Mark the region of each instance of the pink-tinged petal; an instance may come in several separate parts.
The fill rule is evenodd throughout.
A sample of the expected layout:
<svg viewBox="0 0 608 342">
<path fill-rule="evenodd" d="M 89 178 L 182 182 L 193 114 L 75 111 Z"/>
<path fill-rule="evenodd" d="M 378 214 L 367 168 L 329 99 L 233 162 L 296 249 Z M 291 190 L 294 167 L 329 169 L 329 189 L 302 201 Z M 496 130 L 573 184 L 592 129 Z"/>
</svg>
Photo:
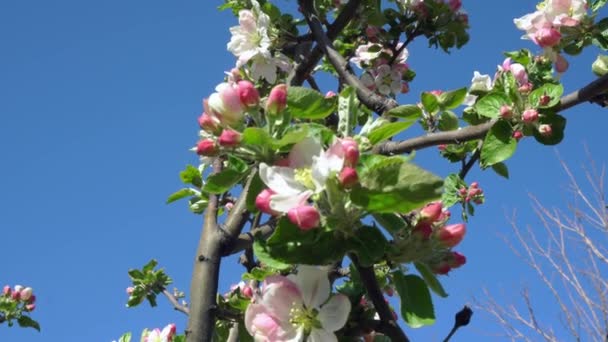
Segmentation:
<svg viewBox="0 0 608 342">
<path fill-rule="evenodd" d="M 270 197 L 270 209 L 279 212 L 283 213 L 287 213 L 290 209 L 301 206 L 307 203 L 308 198 L 314 193 L 310 190 L 307 190 L 294 195 L 292 194 L 275 194 Z"/>
<path fill-rule="evenodd" d="M 264 163 L 261 163 L 259 169 L 259 175 L 263 182 L 273 191 L 278 194 L 294 196 L 306 190 L 306 188 L 295 180 L 295 170 L 287 167 L 282 167 L 270 166 Z"/>
<path fill-rule="evenodd" d="M 327 330 L 317 329 L 313 329 L 310 334 L 306 340 L 306 342 L 338 342 L 338 340 L 334 333 L 326 331 Z"/>
<path fill-rule="evenodd" d="M 347 296 L 341 294 L 333 295 L 330 300 L 320 308 L 319 314 L 317 317 L 325 330 L 333 332 L 342 328 L 345 324 L 348 318 L 351 308 L 351 304 Z"/>
<path fill-rule="evenodd" d="M 290 312 L 293 307 L 302 307 L 302 298 L 301 291 L 295 283 L 286 277 L 282 276 L 272 276 L 265 279 L 261 302 L 273 316 L 277 317 L 280 321 L 289 323 Z"/>
<path fill-rule="evenodd" d="M 281 341 L 290 338 L 296 334 L 296 332 L 289 322 L 282 322 L 274 316 L 271 313 L 263 304 L 250 304 L 245 313 L 245 326 L 250 335 L 253 336 L 255 341 L 265 341 L 269 342 L 274 341 Z"/>
<path fill-rule="evenodd" d="M 294 145 L 288 157 L 290 163 L 290 167 L 295 168 L 309 168 L 313 163 L 313 156 L 319 156 L 322 152 L 322 146 L 316 139 L 308 137 Z"/>
<path fill-rule="evenodd" d="M 298 273 L 294 276 L 290 276 L 298 286 L 301 292 L 304 304 L 308 308 L 319 308 L 328 298 L 330 294 L 330 285 L 327 273 L 326 271 L 314 266 L 304 265 L 300 265 L 298 268 Z"/>
</svg>

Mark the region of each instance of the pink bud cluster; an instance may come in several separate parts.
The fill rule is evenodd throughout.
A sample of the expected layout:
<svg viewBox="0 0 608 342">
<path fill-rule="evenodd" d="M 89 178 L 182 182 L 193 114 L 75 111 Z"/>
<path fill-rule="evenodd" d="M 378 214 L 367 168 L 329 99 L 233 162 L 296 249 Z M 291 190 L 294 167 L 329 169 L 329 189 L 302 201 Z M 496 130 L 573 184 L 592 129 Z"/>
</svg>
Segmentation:
<svg viewBox="0 0 608 342">
<path fill-rule="evenodd" d="M 434 273 L 444 275 L 449 273 L 453 269 L 458 268 L 462 266 L 466 263 L 466 257 L 462 254 L 458 252 L 454 251 L 450 251 L 442 260 L 432 265 L 431 264 L 431 268 Z"/>
<path fill-rule="evenodd" d="M 24 311 L 29 312 L 33 311 L 36 307 L 36 298 L 31 287 L 24 287 L 20 285 L 16 285 L 12 289 L 8 284 L 3 287 L 2 293 L 0 297 L 23 305 L 22 307 Z"/>
<path fill-rule="evenodd" d="M 484 200 L 483 190 L 479 187 L 478 182 L 472 182 L 469 188 L 463 186 L 463 187 L 459 189 L 459 194 L 462 201 L 467 202 L 473 202 L 476 204 L 482 204 Z"/>
<path fill-rule="evenodd" d="M 240 281 L 238 284 L 234 284 L 230 286 L 230 291 L 224 295 L 225 299 L 229 297 L 236 292 L 237 288 L 238 289 L 240 294 L 246 298 L 250 298 L 249 299 L 253 298 L 253 289 L 247 284 L 243 281 Z"/>
</svg>

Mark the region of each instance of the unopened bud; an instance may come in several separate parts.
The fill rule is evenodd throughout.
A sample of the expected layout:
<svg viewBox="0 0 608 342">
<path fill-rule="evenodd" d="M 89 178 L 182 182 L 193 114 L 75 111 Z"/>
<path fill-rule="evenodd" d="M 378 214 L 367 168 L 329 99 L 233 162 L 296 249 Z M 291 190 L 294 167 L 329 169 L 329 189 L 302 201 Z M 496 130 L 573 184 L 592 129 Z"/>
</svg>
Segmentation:
<svg viewBox="0 0 608 342">
<path fill-rule="evenodd" d="M 443 151 L 446 150 L 447 146 L 447 144 L 442 144 L 438 145 L 438 147 L 439 151 Z"/>
<path fill-rule="evenodd" d="M 437 233 L 436 237 L 444 246 L 449 247 L 453 247 L 459 244 L 463 239 L 466 232 L 466 226 L 461 223 L 459 224 L 454 224 L 446 226 L 440 229 Z"/>
<path fill-rule="evenodd" d="M 333 91 L 329 90 L 331 91 L 329 91 L 325 94 L 325 98 L 331 98 L 336 96 L 337 94 Z"/>
<path fill-rule="evenodd" d="M 433 230 L 430 224 L 426 222 L 422 222 L 418 224 L 413 228 L 412 233 L 413 235 L 418 237 L 422 240 L 428 240 L 432 234 Z"/>
<path fill-rule="evenodd" d="M 209 133 L 211 133 L 217 135 L 221 130 L 220 122 L 218 118 L 212 115 L 205 113 L 203 113 L 198 119 L 198 121 L 200 128 Z"/>
<path fill-rule="evenodd" d="M 552 47 L 556 45 L 560 42 L 561 37 L 561 33 L 556 29 L 552 27 L 546 27 L 538 30 L 534 36 L 533 40 L 538 45 L 543 48 Z"/>
<path fill-rule="evenodd" d="M 21 300 L 26 301 L 27 301 L 31 298 L 32 294 L 33 291 L 31 287 L 26 287 L 20 291 L 20 296 Z"/>
<path fill-rule="evenodd" d="M 31 312 L 35 310 L 36 306 L 36 304 L 28 304 L 25 306 L 25 310 L 29 312 Z"/>
<path fill-rule="evenodd" d="M 354 139 L 350 138 L 344 138 L 340 140 L 340 142 L 344 151 L 344 155 L 346 164 L 354 167 L 358 163 L 359 155 L 359 148 L 357 143 Z"/>
<path fill-rule="evenodd" d="M 28 300 L 27 301 L 28 304 L 32 304 L 35 303 L 36 299 L 36 296 L 32 294 Z"/>
<path fill-rule="evenodd" d="M 259 93 L 253 84 L 249 81 L 244 80 L 237 83 L 237 90 L 242 104 L 247 107 L 252 108 L 250 107 L 255 107 L 259 104 L 260 98 Z"/>
<path fill-rule="evenodd" d="M 546 124 L 540 124 L 538 128 L 539 133 L 543 136 L 548 137 L 552 135 L 552 128 L 550 125 Z"/>
<path fill-rule="evenodd" d="M 270 189 L 265 189 L 260 192 L 256 198 L 255 202 L 256 208 L 258 208 L 261 212 L 272 215 L 276 215 L 278 213 L 273 210 L 270 208 L 271 196 L 275 193 Z"/>
<path fill-rule="evenodd" d="M 506 119 L 511 118 L 513 114 L 512 109 L 510 106 L 506 105 L 502 105 L 500 109 L 500 115 L 501 117 Z"/>
<path fill-rule="evenodd" d="M 539 114 L 537 110 L 535 109 L 526 109 L 522 115 L 522 121 L 525 123 L 532 123 L 536 122 L 539 118 Z"/>
<path fill-rule="evenodd" d="M 249 286 L 245 286 L 242 291 L 243 296 L 245 296 L 247 298 L 252 298 L 253 296 L 253 291 L 251 287 Z"/>
<path fill-rule="evenodd" d="M 458 268 L 462 266 L 466 263 L 466 257 L 462 254 L 458 252 L 453 251 L 449 257 L 448 260 L 448 264 L 449 264 L 451 268 Z"/>
<path fill-rule="evenodd" d="M 218 151 L 218 148 L 214 140 L 210 139 L 205 139 L 198 142 L 196 147 L 196 151 L 198 155 L 207 156 L 213 156 L 217 155 Z"/>
<path fill-rule="evenodd" d="M 431 268 L 432 272 L 436 274 L 443 275 L 447 274 L 450 272 L 451 268 L 446 262 L 441 262 L 441 263 L 431 266 Z"/>
<path fill-rule="evenodd" d="M 521 131 L 514 131 L 512 135 L 512 137 L 516 139 L 518 141 L 522 139 L 524 135 L 523 134 Z"/>
<path fill-rule="evenodd" d="M 16 301 L 20 299 L 20 291 L 13 291 L 11 294 L 11 298 Z"/>
<path fill-rule="evenodd" d="M 126 290 L 126 294 L 130 296 L 132 295 L 135 289 L 134 287 L 127 287 Z"/>
<path fill-rule="evenodd" d="M 2 294 L 5 296 L 9 296 L 11 293 L 11 287 L 9 285 L 5 285 L 3 288 Z"/>
<path fill-rule="evenodd" d="M 422 221 L 433 222 L 437 221 L 442 212 L 443 207 L 441 202 L 433 202 L 428 204 L 421 210 L 419 214 Z"/>
<path fill-rule="evenodd" d="M 267 115 L 271 116 L 275 116 L 279 114 L 286 108 L 287 104 L 287 84 L 279 84 L 274 87 L 271 91 L 268 97 L 265 110 Z"/>
<path fill-rule="evenodd" d="M 519 92 L 525 94 L 529 93 L 532 89 L 532 87 L 533 87 L 531 83 L 526 83 L 522 85 L 518 88 L 518 90 Z"/>
<path fill-rule="evenodd" d="M 539 99 L 539 105 L 544 106 L 550 103 L 551 99 L 551 97 L 545 94 L 543 94 Z"/>
<path fill-rule="evenodd" d="M 241 134 L 233 130 L 229 129 L 224 129 L 219 137 L 218 141 L 220 145 L 220 146 L 227 147 L 233 147 L 239 145 L 241 141 Z"/>
<path fill-rule="evenodd" d="M 353 168 L 347 166 L 343 168 L 338 177 L 340 184 L 345 188 L 349 188 L 356 184 L 358 181 L 358 176 L 357 171 Z"/>
<path fill-rule="evenodd" d="M 303 205 L 298 207 L 290 209 L 287 215 L 290 221 L 298 226 L 302 230 L 306 231 L 318 227 L 320 220 L 320 215 L 318 211 L 315 207 L 308 205 Z"/>
</svg>

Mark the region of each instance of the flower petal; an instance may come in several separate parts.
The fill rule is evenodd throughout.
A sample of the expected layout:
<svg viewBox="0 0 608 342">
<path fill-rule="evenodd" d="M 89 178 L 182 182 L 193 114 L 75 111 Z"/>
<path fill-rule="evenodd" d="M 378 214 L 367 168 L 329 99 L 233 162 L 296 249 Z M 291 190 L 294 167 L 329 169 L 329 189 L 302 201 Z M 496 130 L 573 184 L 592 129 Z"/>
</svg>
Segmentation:
<svg viewBox="0 0 608 342">
<path fill-rule="evenodd" d="M 295 176 L 294 169 L 288 167 L 270 166 L 264 163 L 261 163 L 259 169 L 259 175 L 263 182 L 273 191 L 277 194 L 288 195 L 294 196 L 306 190 L 306 188 L 295 180 Z"/>
<path fill-rule="evenodd" d="M 330 285 L 327 273 L 326 271 L 314 266 L 304 265 L 300 265 L 298 268 L 298 272 L 295 276 L 293 275 L 287 276 L 291 279 L 298 285 L 301 293 L 304 305 L 309 309 L 313 308 L 317 309 L 328 299 L 330 292 Z"/>
<path fill-rule="evenodd" d="M 293 336 L 296 332 L 289 322 L 282 322 L 271 314 L 268 309 L 262 304 L 253 303 L 248 306 L 245 315 L 245 326 L 250 335 L 254 337 L 255 341 L 276 341 L 283 340 L 288 337 Z"/>
<path fill-rule="evenodd" d="M 290 167 L 295 168 L 310 168 L 313 162 L 313 157 L 321 155 L 322 151 L 322 147 L 319 141 L 310 137 L 308 137 L 303 140 L 295 144 L 289 154 L 288 159 L 290 163 Z"/>
<path fill-rule="evenodd" d="M 302 205 L 306 203 L 308 199 L 313 193 L 311 190 L 307 190 L 300 193 L 294 195 L 292 194 L 273 194 L 270 198 L 270 208 L 275 211 L 283 213 L 287 213 L 291 209 Z"/>
<path fill-rule="evenodd" d="M 324 329 L 328 331 L 336 331 L 342 328 L 345 324 L 348 318 L 351 308 L 351 304 L 347 296 L 340 294 L 336 294 L 325 304 L 321 307 L 317 318 L 321 323 Z"/>
<path fill-rule="evenodd" d="M 265 279 L 261 302 L 269 311 L 272 315 L 289 324 L 290 311 L 294 307 L 302 307 L 302 298 L 301 291 L 295 283 L 286 277 L 282 276 L 272 276 Z"/>
<path fill-rule="evenodd" d="M 313 329 L 308 337 L 306 341 L 309 342 L 337 342 L 338 340 L 334 333 L 321 329 Z"/>
<path fill-rule="evenodd" d="M 315 184 L 316 192 L 321 192 L 325 187 L 326 180 L 332 172 L 338 172 L 342 169 L 344 162 L 344 149 L 340 141 L 337 140 L 328 150 L 317 157 L 313 157 L 312 168 L 312 173 L 313 183 Z"/>
</svg>

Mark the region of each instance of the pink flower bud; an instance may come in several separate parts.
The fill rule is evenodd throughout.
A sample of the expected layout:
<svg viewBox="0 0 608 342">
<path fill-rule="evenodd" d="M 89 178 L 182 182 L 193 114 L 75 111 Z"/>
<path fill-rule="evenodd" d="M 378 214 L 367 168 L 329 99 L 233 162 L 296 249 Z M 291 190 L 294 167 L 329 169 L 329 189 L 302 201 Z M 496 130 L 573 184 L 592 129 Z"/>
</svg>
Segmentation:
<svg viewBox="0 0 608 342">
<path fill-rule="evenodd" d="M 274 87 L 271 91 L 268 97 L 265 110 L 267 115 L 271 116 L 275 116 L 279 114 L 286 108 L 287 104 L 287 84 L 279 84 Z"/>
<path fill-rule="evenodd" d="M 339 181 L 341 185 L 345 188 L 349 188 L 356 184 L 358 181 L 358 176 L 357 171 L 353 168 L 348 166 L 343 168 L 343 169 L 338 176 Z"/>
<path fill-rule="evenodd" d="M 234 203 L 233 202 L 229 202 L 225 204 L 224 207 L 227 211 L 229 211 L 234 207 Z"/>
<path fill-rule="evenodd" d="M 522 115 L 522 121 L 525 123 L 532 123 L 537 121 L 539 117 L 539 114 L 537 110 L 533 109 L 526 109 Z"/>
<path fill-rule="evenodd" d="M 208 105 L 214 112 L 219 114 L 222 122 L 230 126 L 233 126 L 239 123 L 244 117 L 244 107 L 241 101 L 237 88 L 229 83 L 222 83 L 216 87 L 217 92 L 211 95 L 208 100 Z"/>
<path fill-rule="evenodd" d="M 466 25 L 470 24 L 469 23 L 469 18 L 468 14 L 464 13 L 458 13 L 457 16 L 457 20 Z"/>
<path fill-rule="evenodd" d="M 458 11 L 461 7 L 462 3 L 461 0 L 448 0 L 448 4 L 451 10 L 454 12 Z"/>
<path fill-rule="evenodd" d="M 245 296 L 247 298 L 252 298 L 253 296 L 253 291 L 251 287 L 249 286 L 245 286 L 242 291 L 243 296 Z"/>
<path fill-rule="evenodd" d="M 28 301 L 31 298 L 32 294 L 33 291 L 31 287 L 26 287 L 20 291 L 20 299 L 24 301 Z"/>
<path fill-rule="evenodd" d="M 420 220 L 428 222 L 433 222 L 437 221 L 442 212 L 443 207 L 441 202 L 433 202 L 428 204 L 421 210 L 419 214 L 420 216 Z"/>
<path fill-rule="evenodd" d="M 416 236 L 422 240 L 428 240 L 432 234 L 433 230 L 430 224 L 426 222 L 423 222 L 419 223 L 413 228 L 412 233 L 415 237 Z"/>
<path fill-rule="evenodd" d="M 447 147 L 447 144 L 440 144 L 439 146 L 438 144 L 438 148 L 440 151 L 444 151 Z"/>
<path fill-rule="evenodd" d="M 530 83 L 526 83 L 522 85 L 518 88 L 518 90 L 519 92 L 524 94 L 529 93 L 532 89 L 533 85 Z"/>
<path fill-rule="evenodd" d="M 318 227 L 320 220 L 320 215 L 318 211 L 315 207 L 308 205 L 303 205 L 298 207 L 290 209 L 287 215 L 290 221 L 298 226 L 302 230 L 309 230 Z"/>
<path fill-rule="evenodd" d="M 207 156 L 215 156 L 218 152 L 218 148 L 214 140 L 210 139 L 205 139 L 198 142 L 196 147 L 196 151 L 198 155 Z"/>
<path fill-rule="evenodd" d="M 270 189 L 263 189 L 257 196 L 255 202 L 256 208 L 258 208 L 261 212 L 272 215 L 277 215 L 278 213 L 271 209 L 270 204 L 271 200 L 271 196 L 275 193 Z"/>
<path fill-rule="evenodd" d="M 36 296 L 32 294 L 28 300 L 27 301 L 28 304 L 34 304 L 36 300 Z"/>
<path fill-rule="evenodd" d="M 481 189 L 477 188 L 470 188 L 468 192 L 468 196 L 471 197 L 473 197 L 481 194 L 484 192 Z"/>
<path fill-rule="evenodd" d="M 550 103 L 551 99 L 551 97 L 545 94 L 541 96 L 539 100 L 539 104 L 542 106 L 544 106 Z"/>
<path fill-rule="evenodd" d="M 344 151 L 344 156 L 346 164 L 354 167 L 357 163 L 359 158 L 359 148 L 357 142 L 353 139 L 348 137 L 340 140 L 342 146 Z"/>
<path fill-rule="evenodd" d="M 16 301 L 18 301 L 20 298 L 20 291 L 13 291 L 11 294 L 11 298 Z"/>
<path fill-rule="evenodd" d="M 437 233 L 436 238 L 441 242 L 447 247 L 453 247 L 460 243 L 464 237 L 466 230 L 466 226 L 461 223 L 459 224 L 454 224 L 446 226 L 440 229 Z"/>
<path fill-rule="evenodd" d="M 552 128 L 550 125 L 546 124 L 541 124 L 538 128 L 539 133 L 543 136 L 548 137 L 552 135 Z"/>
<path fill-rule="evenodd" d="M 523 134 L 521 131 L 514 131 L 512 135 L 514 139 L 515 138 L 518 141 L 522 139 L 524 135 Z"/>
<path fill-rule="evenodd" d="M 511 118 L 513 114 L 512 109 L 511 107 L 507 105 L 503 105 L 500 109 L 500 115 L 501 117 L 506 119 Z"/>
<path fill-rule="evenodd" d="M 31 312 L 35 310 L 36 306 L 36 304 L 28 304 L 25 306 L 25 310 L 29 312 Z"/>
<path fill-rule="evenodd" d="M 239 145 L 241 140 L 241 134 L 233 130 L 229 129 L 224 129 L 219 137 L 218 141 L 220 145 L 220 146 L 227 147 L 233 147 Z"/>
<path fill-rule="evenodd" d="M 525 68 L 522 64 L 516 63 L 514 63 L 509 65 L 509 69 L 521 87 L 522 86 L 528 84 L 528 77 L 527 72 Z M 503 65 L 504 67 L 504 62 Z"/>
<path fill-rule="evenodd" d="M 449 257 L 448 259 L 448 263 L 451 268 L 458 268 L 466 264 L 466 257 L 462 254 L 458 252 L 453 251 Z"/>
<path fill-rule="evenodd" d="M 331 98 L 336 96 L 337 94 L 333 91 L 329 90 L 331 91 L 329 91 L 325 94 L 325 98 Z"/>
<path fill-rule="evenodd" d="M 19 292 L 24 289 L 24 287 L 20 285 L 15 285 L 14 288 L 14 292 Z"/>
<path fill-rule="evenodd" d="M 229 75 L 230 79 L 234 82 L 237 82 L 241 80 L 241 74 L 239 69 L 238 68 L 234 68 L 230 70 Z"/>
<path fill-rule="evenodd" d="M 451 213 L 448 209 L 444 209 L 440 215 L 437 220 L 439 222 L 446 221 L 451 217 Z"/>
<path fill-rule="evenodd" d="M 289 167 L 290 163 L 289 158 L 282 158 L 280 159 L 275 161 L 273 165 L 276 166 Z"/>
<path fill-rule="evenodd" d="M 209 114 L 205 113 L 203 113 L 198 119 L 199 127 L 207 132 L 217 135 L 221 130 L 220 122 L 218 118 Z"/>
<path fill-rule="evenodd" d="M 503 62 L 501 66 L 501 70 L 505 72 L 508 71 L 510 71 L 512 62 L 511 58 L 506 58 Z"/>
<path fill-rule="evenodd" d="M 127 287 L 126 290 L 126 294 L 130 296 L 131 295 L 132 295 L 135 289 L 133 288 L 135 287 Z"/>
<path fill-rule="evenodd" d="M 442 90 L 433 90 L 428 92 L 436 96 L 440 96 L 443 92 Z"/>
<path fill-rule="evenodd" d="M 461 196 L 465 196 L 467 193 L 467 188 L 465 187 L 463 187 L 459 189 L 459 193 Z"/>
<path fill-rule="evenodd" d="M 249 81 L 244 80 L 237 83 L 237 88 L 241 102 L 245 106 L 250 108 L 255 107 L 259 104 L 260 98 L 259 93 L 253 84 Z"/>
<path fill-rule="evenodd" d="M 11 287 L 9 285 L 5 285 L 3 288 L 2 294 L 5 296 L 7 296 L 11 295 Z"/>
<path fill-rule="evenodd" d="M 548 47 L 552 47 L 558 44 L 561 38 L 561 33 L 557 29 L 550 27 L 552 28 L 542 28 L 537 31 L 532 40 L 541 47 L 544 48 Z"/>
<path fill-rule="evenodd" d="M 471 183 L 470 187 L 473 188 L 477 188 L 479 187 L 479 183 L 475 181 Z"/>
<path fill-rule="evenodd" d="M 566 72 L 569 66 L 569 64 L 567 60 L 560 54 L 558 54 L 555 61 L 555 64 L 554 64 L 556 72 L 561 73 L 562 73 Z"/>
<path fill-rule="evenodd" d="M 443 262 L 442 263 L 435 265 L 432 266 L 431 269 L 433 273 L 443 275 L 447 274 L 450 272 L 451 268 L 447 263 Z"/>
</svg>

